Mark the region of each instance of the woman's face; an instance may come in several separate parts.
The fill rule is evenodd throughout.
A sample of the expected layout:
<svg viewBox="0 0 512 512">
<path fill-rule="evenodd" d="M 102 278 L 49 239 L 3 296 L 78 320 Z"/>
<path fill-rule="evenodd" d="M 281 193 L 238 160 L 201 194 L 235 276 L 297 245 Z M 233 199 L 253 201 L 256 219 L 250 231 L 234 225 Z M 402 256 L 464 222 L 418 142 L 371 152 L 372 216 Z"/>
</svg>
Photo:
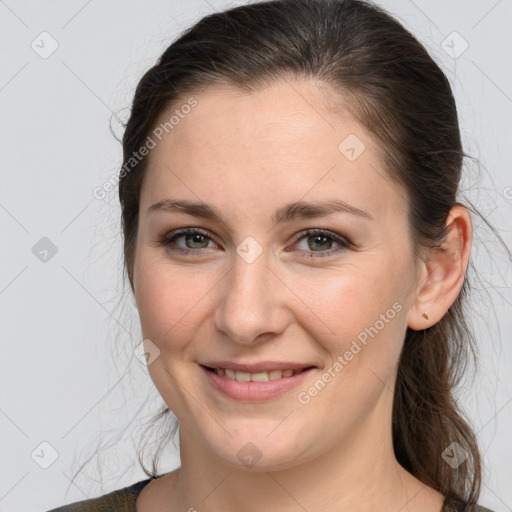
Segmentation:
<svg viewBox="0 0 512 512">
<path fill-rule="evenodd" d="M 142 187 L 134 273 L 134 291 L 149 359 L 149 373 L 167 405 L 180 420 L 182 441 L 187 438 L 187 449 L 231 467 L 286 468 L 322 455 L 337 457 L 351 449 L 371 453 L 390 440 L 391 408 L 397 366 L 413 298 L 416 269 L 409 237 L 405 193 L 386 176 L 379 150 L 367 131 L 344 112 L 328 112 L 321 87 L 309 81 L 281 82 L 254 93 L 243 93 L 229 87 L 212 87 L 176 105 L 160 119 L 169 123 L 153 132 L 148 167 Z M 201 208 L 173 208 L 163 201 L 201 203 Z M 268 370 L 314 367 L 293 376 Z M 218 376 L 203 365 L 233 369 Z M 234 368 L 257 364 L 252 375 Z M 185 228 L 198 228 L 200 233 L 182 233 Z M 172 241 L 166 246 L 157 242 L 166 238 Z"/>
</svg>

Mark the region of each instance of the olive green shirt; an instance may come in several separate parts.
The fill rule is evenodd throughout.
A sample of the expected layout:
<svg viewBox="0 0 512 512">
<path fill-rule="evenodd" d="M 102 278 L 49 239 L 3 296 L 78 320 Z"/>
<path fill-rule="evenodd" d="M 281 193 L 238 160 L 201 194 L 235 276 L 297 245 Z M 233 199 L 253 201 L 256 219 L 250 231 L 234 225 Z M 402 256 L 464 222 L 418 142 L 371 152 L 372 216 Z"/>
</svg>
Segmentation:
<svg viewBox="0 0 512 512">
<path fill-rule="evenodd" d="M 85 500 L 53 509 L 47 512 L 136 512 L 136 501 L 139 494 L 145 486 L 150 482 L 152 477 L 124 488 L 109 493 L 97 498 Z M 478 506 L 472 511 L 455 497 L 447 497 L 444 502 L 441 512 L 493 512 L 486 508 Z"/>
</svg>

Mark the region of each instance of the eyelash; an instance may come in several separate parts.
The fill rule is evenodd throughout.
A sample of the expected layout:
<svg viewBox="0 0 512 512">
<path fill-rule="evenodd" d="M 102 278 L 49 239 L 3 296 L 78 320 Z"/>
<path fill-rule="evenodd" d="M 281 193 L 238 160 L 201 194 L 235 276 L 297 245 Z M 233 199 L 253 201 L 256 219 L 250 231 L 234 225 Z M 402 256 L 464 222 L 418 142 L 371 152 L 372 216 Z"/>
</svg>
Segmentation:
<svg viewBox="0 0 512 512">
<path fill-rule="evenodd" d="M 302 233 L 295 239 L 294 243 L 314 235 L 319 236 L 324 236 L 331 239 L 340 245 L 337 249 L 324 251 L 312 251 L 304 257 L 311 259 L 327 257 L 337 254 L 351 247 L 352 244 L 346 239 L 337 235 L 331 231 L 319 229 L 311 229 Z M 187 228 L 174 233 L 172 237 L 167 236 L 156 240 L 157 246 L 163 246 L 168 248 L 174 252 L 185 254 L 197 253 L 207 248 L 197 249 L 185 249 L 174 244 L 174 240 L 186 235 L 201 235 L 216 243 L 214 239 L 204 230 L 197 228 Z"/>
</svg>

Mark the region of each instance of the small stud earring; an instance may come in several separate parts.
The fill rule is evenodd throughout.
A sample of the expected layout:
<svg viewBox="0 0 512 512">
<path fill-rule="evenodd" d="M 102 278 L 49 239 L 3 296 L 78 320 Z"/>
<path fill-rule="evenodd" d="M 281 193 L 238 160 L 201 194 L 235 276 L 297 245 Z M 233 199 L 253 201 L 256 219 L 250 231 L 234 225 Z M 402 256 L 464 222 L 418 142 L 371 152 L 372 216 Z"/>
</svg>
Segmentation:
<svg viewBox="0 0 512 512">
<path fill-rule="evenodd" d="M 423 312 L 422 315 L 424 318 L 428 320 L 429 319 L 429 315 L 425 312 Z"/>
</svg>

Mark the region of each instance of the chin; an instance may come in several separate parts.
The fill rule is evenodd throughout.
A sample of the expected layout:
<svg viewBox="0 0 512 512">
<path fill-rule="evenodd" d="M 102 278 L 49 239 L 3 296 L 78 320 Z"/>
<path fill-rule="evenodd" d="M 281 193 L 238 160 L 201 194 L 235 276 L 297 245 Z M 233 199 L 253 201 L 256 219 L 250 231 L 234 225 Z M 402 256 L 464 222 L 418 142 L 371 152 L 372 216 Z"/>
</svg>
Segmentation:
<svg viewBox="0 0 512 512">
<path fill-rule="evenodd" d="M 281 437 L 277 431 L 279 427 L 273 432 L 265 425 L 258 428 L 254 424 L 254 436 L 248 430 L 242 435 L 225 436 L 221 439 L 209 441 L 210 449 L 215 456 L 221 459 L 230 469 L 238 471 L 258 472 L 285 469 L 295 466 L 299 463 L 299 458 L 307 460 L 299 446 L 304 440 L 304 435 L 298 431 L 296 436 L 291 434 L 289 424 L 281 433 Z M 269 436 L 268 432 L 272 432 Z"/>
</svg>

